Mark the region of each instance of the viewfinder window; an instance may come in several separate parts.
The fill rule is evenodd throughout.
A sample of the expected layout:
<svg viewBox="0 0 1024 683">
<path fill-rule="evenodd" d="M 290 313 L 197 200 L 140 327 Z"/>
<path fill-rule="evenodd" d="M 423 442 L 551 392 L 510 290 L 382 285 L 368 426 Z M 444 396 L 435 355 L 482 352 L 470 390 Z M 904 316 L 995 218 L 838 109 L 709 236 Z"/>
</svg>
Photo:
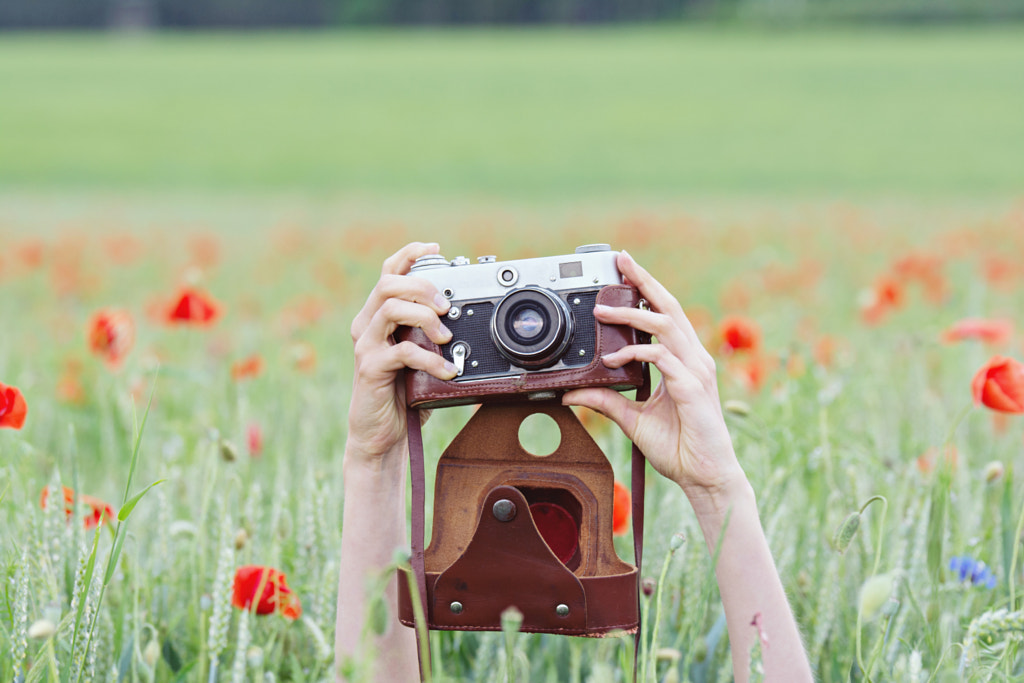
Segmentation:
<svg viewBox="0 0 1024 683">
<path fill-rule="evenodd" d="M 567 262 L 559 264 L 560 277 L 565 278 L 580 277 L 583 275 L 582 270 L 582 261 L 574 261 L 572 262 Z"/>
</svg>

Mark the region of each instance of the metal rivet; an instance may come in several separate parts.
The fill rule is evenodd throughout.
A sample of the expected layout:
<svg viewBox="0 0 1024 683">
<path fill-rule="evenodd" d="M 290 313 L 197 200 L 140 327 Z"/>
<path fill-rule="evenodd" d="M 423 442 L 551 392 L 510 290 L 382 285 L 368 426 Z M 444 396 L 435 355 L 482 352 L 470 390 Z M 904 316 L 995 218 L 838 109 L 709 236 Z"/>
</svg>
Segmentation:
<svg viewBox="0 0 1024 683">
<path fill-rule="evenodd" d="M 581 356 L 581 357 L 586 355 L 586 351 L 583 349 L 582 348 L 579 352 L 579 356 Z"/>
<path fill-rule="evenodd" d="M 558 279 L 554 276 L 550 276 L 549 279 L 549 281 L 554 282 Z"/>
<path fill-rule="evenodd" d="M 596 276 L 593 280 L 593 283 L 596 284 L 599 282 L 599 278 L 597 277 Z"/>
<path fill-rule="evenodd" d="M 461 602 L 453 601 L 450 605 L 450 609 L 452 613 L 457 614 L 461 614 L 463 610 L 463 606 Z"/>
<path fill-rule="evenodd" d="M 581 299 L 577 297 L 573 299 L 573 303 L 574 305 L 578 305 L 581 303 Z"/>
<path fill-rule="evenodd" d="M 474 313 L 473 309 L 468 309 L 465 311 L 465 315 L 470 316 L 472 316 Z"/>
<path fill-rule="evenodd" d="M 471 362 L 471 367 L 475 368 L 479 365 L 478 361 L 475 360 Z"/>
<path fill-rule="evenodd" d="M 558 604 L 555 610 L 556 614 L 560 617 L 565 617 L 569 615 L 570 610 L 567 604 Z"/>
<path fill-rule="evenodd" d="M 517 510 L 515 504 L 511 501 L 507 499 L 501 499 L 494 503 L 492 510 L 495 517 L 498 521 L 505 522 L 511 521 L 516 515 Z"/>
<path fill-rule="evenodd" d="M 447 317 L 452 320 L 457 320 L 461 315 L 461 311 L 460 307 L 456 306 L 451 306 L 447 314 Z"/>
</svg>

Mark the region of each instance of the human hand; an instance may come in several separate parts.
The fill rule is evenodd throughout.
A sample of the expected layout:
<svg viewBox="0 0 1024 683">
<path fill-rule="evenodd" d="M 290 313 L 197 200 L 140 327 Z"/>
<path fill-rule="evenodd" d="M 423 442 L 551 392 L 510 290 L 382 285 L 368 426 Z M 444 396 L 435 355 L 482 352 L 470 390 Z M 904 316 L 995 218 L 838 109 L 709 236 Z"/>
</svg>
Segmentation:
<svg viewBox="0 0 1024 683">
<path fill-rule="evenodd" d="M 737 460 L 724 419 L 718 393 L 715 362 L 702 345 L 693 327 L 675 297 L 624 251 L 616 259 L 619 270 L 649 304 L 650 310 L 624 307 L 595 306 L 595 319 L 606 324 L 624 324 L 653 335 L 659 343 L 627 346 L 602 358 L 608 368 L 619 368 L 631 361 L 653 362 L 663 377 L 646 402 L 636 402 L 611 389 L 591 388 L 573 390 L 563 395 L 563 404 L 583 406 L 597 411 L 612 419 L 639 448 L 657 471 L 680 485 L 698 513 L 720 511 L 734 487 L 747 485 L 745 476 Z"/>
<path fill-rule="evenodd" d="M 425 371 L 439 379 L 450 380 L 456 376 L 456 367 L 438 354 L 430 352 L 408 341 L 396 343 L 391 336 L 399 326 L 419 327 L 434 343 L 443 344 L 450 340 L 451 334 L 438 317 L 448 311 L 450 304 L 428 280 L 406 275 L 418 257 L 439 252 L 438 244 L 410 243 L 384 261 L 381 277 L 350 327 L 355 349 L 355 374 L 350 408 L 347 456 L 371 460 L 382 456 L 404 440 L 406 433 L 404 388 L 399 372 L 406 367 Z"/>
</svg>

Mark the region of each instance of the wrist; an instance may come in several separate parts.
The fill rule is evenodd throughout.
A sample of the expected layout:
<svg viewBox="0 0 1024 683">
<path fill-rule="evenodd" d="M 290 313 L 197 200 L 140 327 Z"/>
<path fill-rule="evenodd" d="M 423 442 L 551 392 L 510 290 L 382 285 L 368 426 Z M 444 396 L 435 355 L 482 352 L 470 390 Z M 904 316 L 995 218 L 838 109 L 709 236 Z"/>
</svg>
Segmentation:
<svg viewBox="0 0 1024 683">
<path fill-rule="evenodd" d="M 739 506 L 752 506 L 756 511 L 756 499 L 754 491 L 741 469 L 736 474 L 713 486 L 689 487 L 683 486 L 683 490 L 692 506 L 697 517 L 702 526 L 707 522 L 712 524 L 722 522 L 729 512 Z"/>
<path fill-rule="evenodd" d="M 350 435 L 346 442 L 343 464 L 343 470 L 346 488 L 357 480 L 370 484 L 376 480 L 387 481 L 399 481 L 404 486 L 405 465 L 408 458 L 408 446 L 404 440 L 393 444 L 383 450 L 363 443 Z"/>
</svg>

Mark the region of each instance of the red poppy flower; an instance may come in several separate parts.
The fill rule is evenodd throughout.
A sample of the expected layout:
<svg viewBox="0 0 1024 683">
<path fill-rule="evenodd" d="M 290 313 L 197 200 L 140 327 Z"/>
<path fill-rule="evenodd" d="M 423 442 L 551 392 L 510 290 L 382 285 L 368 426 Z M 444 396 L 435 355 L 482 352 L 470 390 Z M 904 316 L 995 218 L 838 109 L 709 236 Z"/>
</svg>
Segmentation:
<svg viewBox="0 0 1024 683">
<path fill-rule="evenodd" d="M 882 276 L 876 283 L 874 290 L 876 301 L 883 306 L 894 308 L 900 307 L 904 302 L 904 289 L 902 284 L 895 278 L 888 276 Z"/>
<path fill-rule="evenodd" d="M 1009 413 L 1024 413 L 1024 365 L 1017 360 L 996 355 L 991 358 L 976 374 L 972 382 L 972 392 L 976 406 L 980 403 L 994 410 Z"/>
<path fill-rule="evenodd" d="M 991 319 L 967 318 L 959 321 L 945 331 L 942 336 L 943 341 L 950 343 L 968 340 L 978 340 L 990 344 L 1002 344 L 1009 340 L 1013 333 L 1013 325 L 1011 321 L 1004 319 Z"/>
<path fill-rule="evenodd" d="M 631 506 L 631 494 L 629 489 L 619 481 L 614 481 L 614 488 L 613 515 L 613 534 L 621 536 L 627 534 L 630 528 Z"/>
<path fill-rule="evenodd" d="M 258 423 L 253 422 L 248 425 L 247 432 L 247 444 L 249 449 L 250 455 L 257 456 L 261 453 L 263 445 L 263 435 L 261 427 Z"/>
<path fill-rule="evenodd" d="M 236 381 L 255 378 L 262 372 L 263 366 L 263 360 L 257 353 L 242 360 L 236 362 L 232 365 L 231 370 L 232 378 Z"/>
<path fill-rule="evenodd" d="M 255 602 L 255 613 L 259 615 L 271 614 L 276 612 L 289 619 L 296 619 L 303 613 L 299 600 L 286 585 L 286 575 L 273 568 L 253 565 L 247 565 L 238 568 L 234 579 L 232 604 L 239 609 L 250 609 Z"/>
<path fill-rule="evenodd" d="M 22 429 L 27 413 L 27 404 L 20 390 L 0 383 L 0 428 Z"/>
<path fill-rule="evenodd" d="M 733 316 L 725 319 L 720 323 L 719 331 L 724 351 L 729 352 L 755 350 L 760 346 L 760 330 L 756 323 L 750 319 L 738 316 Z"/>
<path fill-rule="evenodd" d="M 220 306 L 210 297 L 202 291 L 189 288 L 184 288 L 175 298 L 163 317 L 166 323 L 177 324 L 209 325 L 214 323 L 220 314 Z"/>
<path fill-rule="evenodd" d="M 96 528 L 102 518 L 106 524 L 114 520 L 114 511 L 110 505 L 92 496 L 81 494 L 77 498 L 90 509 L 83 520 L 86 529 Z M 74 513 L 75 494 L 72 488 L 62 486 L 66 517 L 70 519 Z M 41 494 L 40 501 L 41 508 L 46 509 L 49 492 L 49 487 L 44 487 Z"/>
<path fill-rule="evenodd" d="M 92 352 L 102 358 L 111 366 L 117 366 L 130 350 L 134 340 L 134 324 L 129 314 L 124 311 L 108 309 L 103 309 L 94 314 L 89 323 L 87 333 L 89 347 Z"/>
</svg>

